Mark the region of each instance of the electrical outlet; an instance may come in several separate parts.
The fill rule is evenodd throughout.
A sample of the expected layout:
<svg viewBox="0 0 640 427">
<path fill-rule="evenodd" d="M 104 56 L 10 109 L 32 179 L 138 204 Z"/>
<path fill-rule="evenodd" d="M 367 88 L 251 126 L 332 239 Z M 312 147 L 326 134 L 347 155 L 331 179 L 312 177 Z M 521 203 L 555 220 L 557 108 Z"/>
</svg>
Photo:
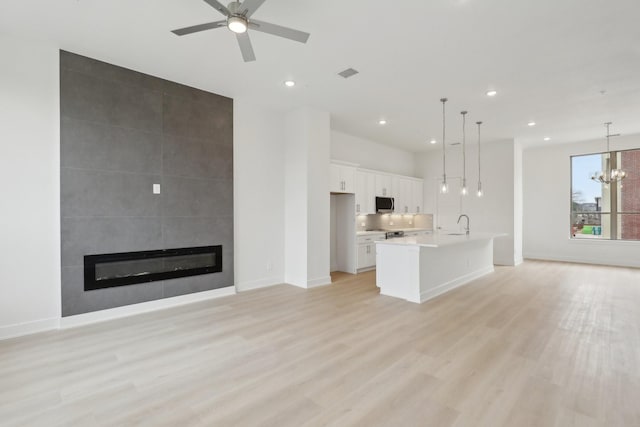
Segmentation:
<svg viewBox="0 0 640 427">
<path fill-rule="evenodd" d="M 273 267 L 272 268 L 272 264 L 269 260 L 269 262 L 267 262 L 266 267 L 267 272 L 271 272 Z"/>
<path fill-rule="evenodd" d="M 161 188 L 160 184 L 153 184 L 153 189 L 152 187 L 153 193 L 154 194 L 160 194 L 161 192 Z"/>
</svg>

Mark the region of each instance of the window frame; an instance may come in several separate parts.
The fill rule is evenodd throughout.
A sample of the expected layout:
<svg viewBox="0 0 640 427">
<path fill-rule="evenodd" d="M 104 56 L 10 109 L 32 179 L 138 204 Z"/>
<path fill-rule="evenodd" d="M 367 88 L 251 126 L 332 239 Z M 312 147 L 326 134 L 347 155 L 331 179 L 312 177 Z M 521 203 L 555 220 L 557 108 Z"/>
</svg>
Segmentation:
<svg viewBox="0 0 640 427">
<path fill-rule="evenodd" d="M 617 168 L 618 154 L 623 152 L 636 151 L 640 152 L 640 148 L 633 148 L 629 149 L 615 150 L 569 155 L 570 171 L 569 177 L 570 181 L 569 192 L 569 239 L 572 241 L 593 241 L 640 242 L 640 239 L 621 239 L 618 235 L 618 215 L 640 215 L 640 211 L 634 212 L 618 211 L 619 185 L 609 185 L 610 208 L 608 212 L 601 211 L 596 213 L 599 215 L 609 215 L 610 219 L 609 221 L 610 234 L 609 238 L 583 239 L 573 236 L 572 231 L 573 223 L 572 218 L 574 214 L 593 214 L 593 212 L 573 212 L 573 159 L 576 157 L 581 157 L 597 155 L 601 155 L 609 154 L 609 160 L 614 159 L 611 169 Z"/>
</svg>

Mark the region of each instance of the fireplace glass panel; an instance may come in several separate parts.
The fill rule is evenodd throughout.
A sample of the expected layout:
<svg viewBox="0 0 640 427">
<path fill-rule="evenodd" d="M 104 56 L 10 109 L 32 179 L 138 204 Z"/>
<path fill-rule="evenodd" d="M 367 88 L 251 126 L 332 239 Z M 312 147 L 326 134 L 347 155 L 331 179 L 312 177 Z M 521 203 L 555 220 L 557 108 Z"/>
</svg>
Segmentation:
<svg viewBox="0 0 640 427">
<path fill-rule="evenodd" d="M 211 246 L 209 247 L 201 247 L 109 254 L 85 256 L 85 290 L 90 290 L 183 277 L 196 275 L 213 273 L 222 271 L 222 246 Z"/>
</svg>

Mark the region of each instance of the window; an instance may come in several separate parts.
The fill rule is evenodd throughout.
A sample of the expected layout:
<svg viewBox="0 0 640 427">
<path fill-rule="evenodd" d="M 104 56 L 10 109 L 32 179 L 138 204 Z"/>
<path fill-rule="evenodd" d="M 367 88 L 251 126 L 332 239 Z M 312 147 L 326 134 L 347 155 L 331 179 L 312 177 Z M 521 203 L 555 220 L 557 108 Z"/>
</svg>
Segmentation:
<svg viewBox="0 0 640 427">
<path fill-rule="evenodd" d="M 640 149 L 575 156 L 571 157 L 571 238 L 579 239 L 640 240 Z M 601 171 L 606 171 L 609 167 L 621 169 L 625 171 L 627 175 L 625 179 L 617 183 L 603 184 L 591 179 L 593 175 Z"/>
</svg>

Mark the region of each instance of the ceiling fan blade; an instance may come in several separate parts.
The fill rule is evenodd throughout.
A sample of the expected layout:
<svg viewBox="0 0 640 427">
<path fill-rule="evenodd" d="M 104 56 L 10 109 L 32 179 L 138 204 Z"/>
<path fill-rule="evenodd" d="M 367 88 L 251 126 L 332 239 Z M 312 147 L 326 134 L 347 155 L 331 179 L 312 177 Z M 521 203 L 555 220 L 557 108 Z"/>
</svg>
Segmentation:
<svg viewBox="0 0 640 427">
<path fill-rule="evenodd" d="M 244 33 L 236 34 L 236 36 L 243 58 L 245 62 L 251 62 L 256 60 L 256 59 L 250 39 L 248 33 Z"/>
<path fill-rule="evenodd" d="M 226 25 L 226 21 L 214 21 L 216 22 L 211 22 L 197 25 L 178 29 L 172 31 L 175 35 L 181 36 L 202 31 L 218 28 L 222 26 Z"/>
<path fill-rule="evenodd" d="M 224 15 L 228 17 L 230 13 L 226 6 L 216 0 L 204 0 L 205 2 L 217 10 Z"/>
<path fill-rule="evenodd" d="M 265 0 L 245 0 L 241 5 L 241 10 L 244 10 L 244 14 L 247 18 L 254 14 L 258 8 L 263 4 Z"/>
<path fill-rule="evenodd" d="M 295 41 L 302 43 L 306 43 L 311 34 L 304 32 L 281 26 L 261 21 L 255 20 L 251 20 L 251 24 L 256 24 L 251 26 L 252 29 L 258 31 L 286 38 Z"/>
</svg>

